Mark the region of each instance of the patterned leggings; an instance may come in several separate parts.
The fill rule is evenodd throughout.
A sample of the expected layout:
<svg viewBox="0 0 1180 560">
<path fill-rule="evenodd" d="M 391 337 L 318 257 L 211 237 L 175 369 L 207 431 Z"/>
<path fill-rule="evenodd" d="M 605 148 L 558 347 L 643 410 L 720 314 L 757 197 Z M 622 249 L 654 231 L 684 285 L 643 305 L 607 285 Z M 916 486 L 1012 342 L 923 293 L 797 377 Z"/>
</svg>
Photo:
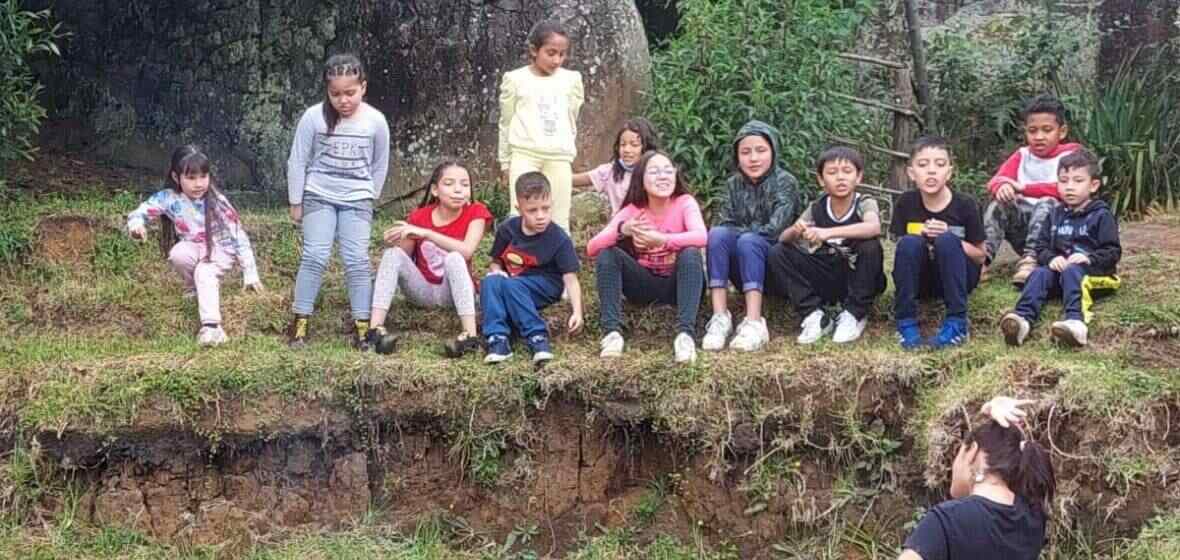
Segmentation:
<svg viewBox="0 0 1180 560">
<path fill-rule="evenodd" d="M 1006 240 L 1010 243 L 1017 254 L 1021 256 L 1032 256 L 1032 243 L 1039 235 L 1045 221 L 1054 208 L 1060 204 L 1055 198 L 1028 198 L 1020 196 L 1009 206 L 993 200 L 986 208 L 984 218 L 986 237 L 985 246 L 989 261 L 997 254 L 1002 244 Z"/>
<path fill-rule="evenodd" d="M 392 247 L 384 252 L 377 274 L 373 294 L 372 306 L 377 309 L 388 310 L 399 287 L 403 290 L 409 300 L 419 305 L 435 307 L 454 307 L 459 316 L 475 316 L 475 289 L 466 261 L 460 253 L 450 252 L 445 256 L 443 280 L 441 284 L 434 284 L 426 280 L 410 256 L 399 247 Z"/>
</svg>

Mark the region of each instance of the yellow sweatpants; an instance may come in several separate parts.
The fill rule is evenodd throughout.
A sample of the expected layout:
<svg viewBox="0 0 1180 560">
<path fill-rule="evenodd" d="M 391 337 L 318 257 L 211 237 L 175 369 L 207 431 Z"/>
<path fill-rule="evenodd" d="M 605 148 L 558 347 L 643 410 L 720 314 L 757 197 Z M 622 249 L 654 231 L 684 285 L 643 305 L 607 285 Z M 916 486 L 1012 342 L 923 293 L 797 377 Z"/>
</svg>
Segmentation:
<svg viewBox="0 0 1180 560">
<path fill-rule="evenodd" d="M 552 220 L 570 233 L 569 224 L 571 207 L 572 187 L 572 165 L 569 161 L 546 160 L 520 153 L 515 151 L 511 156 L 509 168 L 509 199 L 511 203 L 511 214 L 515 215 L 519 213 L 516 207 L 516 199 L 514 189 L 516 181 L 521 175 L 531 171 L 540 172 L 546 176 L 550 183 L 552 193 L 551 197 L 552 205 Z"/>
</svg>

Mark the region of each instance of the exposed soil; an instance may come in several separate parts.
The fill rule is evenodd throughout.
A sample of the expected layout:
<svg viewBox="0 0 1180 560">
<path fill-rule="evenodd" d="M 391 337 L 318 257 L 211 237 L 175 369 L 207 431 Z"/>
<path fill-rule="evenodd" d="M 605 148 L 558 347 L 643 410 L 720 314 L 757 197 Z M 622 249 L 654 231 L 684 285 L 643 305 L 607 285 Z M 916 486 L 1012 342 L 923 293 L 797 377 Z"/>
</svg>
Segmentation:
<svg viewBox="0 0 1180 560">
<path fill-rule="evenodd" d="M 41 258 L 51 263 L 75 265 L 82 262 L 89 262 L 94 252 L 96 236 L 99 226 L 94 219 L 88 217 L 64 215 L 48 217 L 39 222 L 36 228 L 37 247 L 36 254 Z"/>
<path fill-rule="evenodd" d="M 555 558 L 576 546 L 579 536 L 606 527 L 646 528 L 642 535 L 672 534 L 690 542 L 699 534 L 712 544 L 726 542 L 738 546 L 743 558 L 771 558 L 769 547 L 794 530 L 821 531 L 834 521 L 856 521 L 901 536 L 914 511 L 944 498 L 924 485 L 926 458 L 916 455 L 902 429 L 913 392 L 903 387 L 869 384 L 858 389 L 861 421 L 904 442 L 888 473 L 856 467 L 859 452 L 822 450 L 841 428 L 837 423 L 814 429 L 814 449 L 792 452 L 792 472 L 776 474 L 761 493 L 749 493 L 750 476 L 777 439 L 797 435 L 785 421 L 738 419 L 724 450 L 708 449 L 659 435 L 625 402 L 592 407 L 553 396 L 543 410 L 530 409 L 520 431 L 498 438 L 488 426 L 505 425 L 494 411 L 459 420 L 427 416 L 414 407 L 415 394 L 391 396 L 364 413 L 346 413 L 330 404 L 258 402 L 247 409 L 231 406 L 182 430 L 145 408 L 133 432 L 98 436 L 76 432 L 39 434 L 38 446 L 60 478 L 81 482 L 83 515 L 94 524 L 129 527 L 176 544 L 221 544 L 231 551 L 296 530 L 338 529 L 376 509 L 389 524 L 408 531 L 427 516 L 441 514 L 472 535 L 501 540 L 518 527 L 533 523 L 540 530 L 530 546 Z M 1154 511 L 1180 505 L 1174 489 L 1153 476 L 1135 482 L 1125 494 L 1091 462 L 1058 457 L 1060 479 L 1074 499 L 1073 516 L 1096 521 L 1102 537 L 1131 535 Z M 1176 406 L 1160 405 L 1126 438 L 1127 431 L 1094 418 L 1078 418 L 1043 410 L 1035 420 L 1044 443 L 1081 455 L 1098 454 L 1108 447 L 1147 445 L 1163 451 L 1176 448 L 1180 434 L 1172 425 L 1180 413 Z M 466 448 L 458 439 L 474 434 L 504 443 L 494 484 L 474 481 Z M 653 519 L 638 519 L 635 509 L 657 481 L 663 481 L 669 497 Z M 838 487 L 852 473 L 859 488 L 881 491 L 871 502 L 847 502 Z M 1019 382 L 1041 386 L 1055 384 L 1054 373 L 1029 370 Z M 228 430 L 213 439 L 200 434 L 228 418 Z M 947 417 L 948 432 L 964 431 L 966 418 Z"/>
</svg>

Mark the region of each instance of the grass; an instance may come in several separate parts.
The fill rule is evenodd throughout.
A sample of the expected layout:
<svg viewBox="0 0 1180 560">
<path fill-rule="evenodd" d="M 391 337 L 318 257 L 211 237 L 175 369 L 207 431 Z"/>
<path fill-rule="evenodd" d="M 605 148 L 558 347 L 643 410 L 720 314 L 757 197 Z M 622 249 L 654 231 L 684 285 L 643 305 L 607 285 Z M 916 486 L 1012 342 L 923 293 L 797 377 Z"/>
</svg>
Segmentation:
<svg viewBox="0 0 1180 560">
<path fill-rule="evenodd" d="M 1176 446 L 1165 440 L 1180 391 L 1180 345 L 1174 337 L 1144 335 L 1180 328 L 1179 255 L 1160 251 L 1129 252 L 1121 265 L 1123 292 L 1098 304 L 1091 348 L 1077 353 L 1052 346 L 1042 323 L 1022 349 L 1006 348 L 996 330 L 999 317 L 1016 299 L 1002 267 L 970 297 L 973 338 L 966 347 L 939 353 L 904 353 L 896 347 L 889 314 L 892 292 L 879 301 L 864 340 L 843 348 L 827 342 L 806 349 L 793 344 L 797 323 L 780 302 L 770 302 L 771 349 L 759 354 L 702 354 L 696 365 L 674 365 L 671 354 L 673 309 L 630 307 L 627 358 L 611 363 L 597 358 L 597 309 L 590 266 L 582 271 L 588 331 L 572 337 L 560 331 L 569 307 L 560 303 L 544 313 L 555 335 L 557 361 L 538 373 L 521 354 L 500 367 L 486 367 L 477 355 L 454 361 L 439 357 L 440 344 L 460 329 L 453 313 L 395 304 L 390 326 L 405 335 L 397 356 L 359 354 L 349 348 L 341 329 L 347 302 L 340 270 L 334 264 L 326 278 L 307 350 L 290 352 L 282 340 L 298 258 L 298 233 L 280 209 L 244 208 L 267 290 L 264 294 L 245 293 L 235 272 L 223 284 L 222 303 L 230 344 L 206 351 L 196 347 L 196 302 L 179 298 L 180 285 L 153 243 L 131 243 L 119 231 L 122 218 L 139 200 L 134 192 L 17 197 L 0 204 L 0 424 L 15 427 L 11 434 L 83 433 L 104 441 L 162 428 L 192 430 L 215 444 L 228 434 L 263 438 L 301 429 L 330 411 L 360 419 L 395 416 L 436 418 L 445 426 L 453 460 L 464 463 L 472 481 L 492 490 L 503 484 L 508 450 L 527 446 L 527 416 L 553 399 L 576 399 L 594 409 L 616 402 L 636 403 L 630 419 L 690 445 L 721 476 L 736 479 L 750 506 L 745 515 L 821 522 L 812 515 L 839 503 L 831 534 L 808 529 L 781 545 L 780 557 L 890 557 L 904 519 L 878 519 L 872 507 L 920 478 L 929 489 L 943 488 L 953 450 L 981 402 L 1000 392 L 1039 399 L 1033 420 L 1034 436 L 1051 448 L 1067 489 L 1085 488 L 1127 500 L 1149 488 L 1163 504 L 1175 504 Z M 88 558 L 220 557 L 217 549 L 175 550 L 114 528 L 81 528 L 74 522 L 37 533 L 11 526 L 0 533 L 0 557 Z M 586 539 L 573 558 L 728 558 L 723 535 L 695 536 L 684 542 L 649 537 L 676 502 L 676 483 L 656 480 L 629 514 L 637 531 L 612 530 Z M 301 537 L 249 552 L 256 558 L 484 558 L 489 551 L 465 543 L 457 549 L 428 533 L 400 536 L 365 528 L 338 534 Z M 4 458 L 0 503 L 25 509 L 56 491 L 20 446 Z M 41 219 L 77 215 L 94 223 L 93 247 L 79 259 L 63 261 L 46 258 Z M 1097 546 L 1105 555 L 1125 551 L 1129 558 L 1164 558 L 1176 545 L 1176 519 L 1164 516 L 1134 544 Z M 819 467 L 839 473 L 839 488 L 825 490 L 830 500 L 804 506 L 797 499 L 816 500 L 806 473 Z M 1112 504 L 1098 497 L 1089 503 L 1062 502 L 1062 514 L 1073 515 Z M 925 305 L 923 325 L 937 325 L 938 310 Z M 375 234 L 395 218 L 379 213 Z M 1061 312 L 1054 303 L 1045 310 L 1046 323 Z M 1173 216 L 1161 216 L 1156 222 L 1177 225 Z"/>
</svg>

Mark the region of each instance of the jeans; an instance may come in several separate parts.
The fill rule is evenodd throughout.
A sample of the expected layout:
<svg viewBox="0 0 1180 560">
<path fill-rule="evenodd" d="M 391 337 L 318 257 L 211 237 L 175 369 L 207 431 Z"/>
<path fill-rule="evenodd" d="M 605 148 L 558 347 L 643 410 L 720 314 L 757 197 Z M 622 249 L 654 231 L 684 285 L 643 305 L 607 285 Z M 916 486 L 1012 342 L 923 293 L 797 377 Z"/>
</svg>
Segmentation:
<svg viewBox="0 0 1180 560">
<path fill-rule="evenodd" d="M 771 277 L 785 279 L 785 292 L 798 315 L 804 317 L 827 304 L 843 303 L 843 308 L 859 320 L 866 317 L 876 297 L 885 291 L 886 283 L 883 268 L 883 252 L 879 239 L 850 240 L 855 258 L 855 267 L 851 266 L 849 257 L 829 252 L 808 253 L 794 244 L 777 244 L 770 252 L 768 263 Z"/>
<path fill-rule="evenodd" d="M 338 203 L 305 194 L 303 204 L 302 231 L 303 235 L 302 254 L 299 270 L 296 277 L 293 312 L 300 315 L 311 315 L 322 281 L 323 274 L 329 262 L 334 241 L 338 243 L 345 272 L 352 318 L 356 320 L 369 320 L 372 294 L 372 270 L 370 258 L 368 254 L 373 210 L 371 200 L 346 203 Z"/>
<path fill-rule="evenodd" d="M 602 332 L 622 331 L 621 309 L 623 296 L 633 303 L 644 305 L 655 302 L 676 305 L 678 310 L 677 332 L 694 335 L 696 322 L 704 287 L 704 268 L 700 250 L 696 248 L 684 248 L 677 255 L 674 274 L 666 277 L 657 275 L 642 266 L 628 253 L 617 247 L 612 247 L 596 256 L 596 280 L 601 309 L 601 320 Z"/>
<path fill-rule="evenodd" d="M 538 310 L 559 301 L 563 288 L 563 282 L 558 278 L 548 275 L 538 274 L 510 277 L 494 273 L 484 278 L 480 285 L 480 301 L 482 313 L 482 333 L 486 338 L 497 335 L 510 336 L 514 328 L 521 337 L 528 339 L 535 335 L 547 335 L 546 323 L 540 315 Z"/>
<path fill-rule="evenodd" d="M 1039 317 L 1042 308 L 1047 299 L 1051 297 L 1062 296 L 1066 320 L 1083 320 L 1083 309 L 1082 301 L 1083 281 L 1086 275 L 1084 267 L 1077 265 L 1068 265 L 1065 270 L 1059 273 L 1043 266 L 1036 268 L 1026 281 L 1015 309 L 1016 314 L 1034 323 Z"/>
<path fill-rule="evenodd" d="M 967 296 L 979 282 L 980 267 L 968 258 L 959 237 L 949 232 L 936 237 L 932 243 L 922 236 L 907 235 L 899 239 L 896 248 L 893 276 L 895 287 L 895 319 L 899 321 L 917 318 L 918 298 L 941 297 L 946 305 L 946 317 L 967 319 Z"/>
<path fill-rule="evenodd" d="M 763 291 L 765 282 L 767 258 L 771 245 L 770 240 L 761 234 L 741 231 L 727 226 L 719 226 L 708 230 L 707 259 L 710 288 L 725 288 L 731 282 L 743 292 L 755 290 Z"/>
</svg>

